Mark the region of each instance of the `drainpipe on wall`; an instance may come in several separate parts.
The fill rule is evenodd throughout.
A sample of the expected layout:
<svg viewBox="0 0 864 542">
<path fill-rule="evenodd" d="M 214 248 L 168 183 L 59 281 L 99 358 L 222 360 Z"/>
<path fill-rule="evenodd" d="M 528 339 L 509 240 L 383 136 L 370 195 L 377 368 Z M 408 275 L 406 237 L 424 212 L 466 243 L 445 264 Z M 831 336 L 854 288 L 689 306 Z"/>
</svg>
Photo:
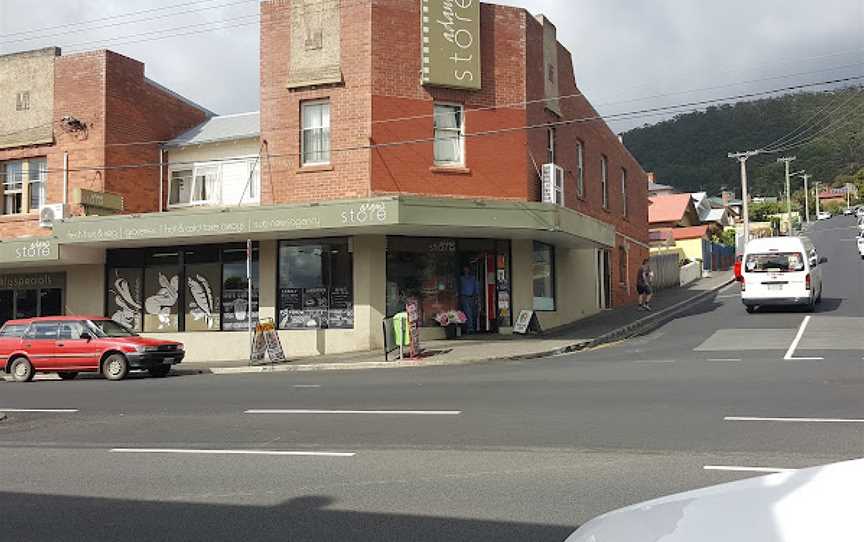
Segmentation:
<svg viewBox="0 0 864 542">
<path fill-rule="evenodd" d="M 63 198 L 62 203 L 66 206 L 68 203 L 68 190 L 69 186 L 68 169 L 68 152 L 64 151 L 63 162 Z"/>
<path fill-rule="evenodd" d="M 164 196 L 163 192 L 164 178 L 164 168 L 163 164 L 164 154 L 164 150 L 160 145 L 159 154 L 159 213 L 163 212 L 163 202 Z"/>
</svg>

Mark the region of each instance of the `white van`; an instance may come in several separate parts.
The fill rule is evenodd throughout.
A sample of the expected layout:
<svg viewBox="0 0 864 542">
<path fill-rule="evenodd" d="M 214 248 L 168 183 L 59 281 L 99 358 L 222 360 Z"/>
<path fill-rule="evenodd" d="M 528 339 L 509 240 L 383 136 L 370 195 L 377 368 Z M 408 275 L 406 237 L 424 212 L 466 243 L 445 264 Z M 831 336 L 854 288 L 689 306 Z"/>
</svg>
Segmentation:
<svg viewBox="0 0 864 542">
<path fill-rule="evenodd" d="M 819 257 L 811 241 L 807 238 L 795 237 L 773 237 L 752 240 L 747 244 L 742 263 L 741 297 L 748 313 L 752 313 L 757 307 L 782 305 L 789 306 L 803 306 L 812 311 L 821 300 L 822 294 L 822 272 L 821 265 L 827 262 L 827 258 Z"/>
</svg>

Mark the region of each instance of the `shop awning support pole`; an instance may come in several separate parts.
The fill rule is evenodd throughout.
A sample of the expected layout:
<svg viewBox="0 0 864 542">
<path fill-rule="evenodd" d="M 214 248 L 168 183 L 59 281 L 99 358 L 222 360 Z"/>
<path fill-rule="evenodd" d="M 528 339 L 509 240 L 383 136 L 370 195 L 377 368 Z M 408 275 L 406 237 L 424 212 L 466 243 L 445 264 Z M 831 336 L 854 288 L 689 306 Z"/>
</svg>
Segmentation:
<svg viewBox="0 0 864 542">
<path fill-rule="evenodd" d="M 252 243 L 251 239 L 247 239 L 246 256 L 247 293 L 247 326 L 249 341 L 250 363 L 252 359 L 253 345 L 252 316 L 253 311 L 252 300 Z"/>
<path fill-rule="evenodd" d="M 159 154 L 159 213 L 163 212 L 164 186 L 164 167 L 163 163 L 164 157 L 164 150 L 160 145 Z"/>
</svg>

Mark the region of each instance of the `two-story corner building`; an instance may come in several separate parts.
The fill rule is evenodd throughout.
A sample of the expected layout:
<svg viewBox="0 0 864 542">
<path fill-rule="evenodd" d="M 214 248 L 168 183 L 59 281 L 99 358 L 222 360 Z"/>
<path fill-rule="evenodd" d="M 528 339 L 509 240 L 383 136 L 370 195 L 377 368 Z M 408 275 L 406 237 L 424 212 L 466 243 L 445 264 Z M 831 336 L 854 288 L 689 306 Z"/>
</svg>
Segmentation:
<svg viewBox="0 0 864 542">
<path fill-rule="evenodd" d="M 543 329 L 566 325 L 611 306 L 630 303 L 636 298 L 632 275 L 648 251 L 647 175 L 576 87 L 570 54 L 557 40 L 554 25 L 521 9 L 465 0 L 315 0 L 275 0 L 261 2 L 261 114 L 215 117 L 163 145 L 162 212 L 127 216 L 74 217 L 54 225 L 58 246 L 101 251 L 106 262 L 91 291 L 106 313 L 145 333 L 158 333 L 185 341 L 189 359 L 243 359 L 250 349 L 244 331 L 251 318 L 273 318 L 289 356 L 377 349 L 383 344 L 382 319 L 404 310 L 406 299 L 417 298 L 425 337 L 444 336 L 435 315 L 460 308 L 473 317 L 469 327 L 478 333 L 509 333 L 521 310 L 534 310 Z M 251 241 L 252 295 L 245 274 L 247 241 Z"/>
<path fill-rule="evenodd" d="M 64 218 L 94 214 L 151 212 L 159 210 L 159 141 L 169 140 L 213 114 L 146 78 L 143 63 L 106 50 L 62 56 L 57 47 L 0 56 L 0 323 L 14 317 L 60 314 L 70 311 L 94 313 L 103 311 L 104 250 L 97 246 L 60 246 L 52 226 Z"/>
</svg>

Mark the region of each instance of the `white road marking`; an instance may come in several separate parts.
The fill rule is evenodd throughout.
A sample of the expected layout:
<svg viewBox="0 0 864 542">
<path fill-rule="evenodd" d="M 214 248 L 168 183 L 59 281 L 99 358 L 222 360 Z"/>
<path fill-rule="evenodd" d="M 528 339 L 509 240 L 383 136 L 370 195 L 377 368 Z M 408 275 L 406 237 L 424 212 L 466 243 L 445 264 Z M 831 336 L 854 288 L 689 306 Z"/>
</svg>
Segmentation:
<svg viewBox="0 0 864 542">
<path fill-rule="evenodd" d="M 805 418 L 783 417 L 756 417 L 734 416 L 723 417 L 725 421 L 756 421 L 779 422 L 817 423 L 864 423 L 864 419 L 840 418 Z"/>
<path fill-rule="evenodd" d="M 794 471 L 795 469 L 786 468 L 764 467 L 733 466 L 714 465 L 707 465 L 702 468 L 705 470 L 724 471 L 743 472 L 773 473 L 788 472 Z"/>
<path fill-rule="evenodd" d="M 325 457 L 353 457 L 357 454 L 353 452 L 340 452 L 296 451 L 264 450 L 227 450 L 193 449 L 153 448 L 114 448 L 109 451 L 115 453 L 137 453 L 160 454 L 187 454 L 210 455 L 254 455 L 277 456 L 302 456 Z"/>
<path fill-rule="evenodd" d="M 322 386 L 320 385 L 293 385 L 294 388 L 319 388 Z"/>
<path fill-rule="evenodd" d="M 305 409 L 250 409 L 245 411 L 246 414 L 358 414 L 381 415 L 458 415 L 463 412 L 458 410 L 448 411 L 400 410 L 327 410 Z"/>
<path fill-rule="evenodd" d="M 743 360 L 740 358 L 710 358 L 706 361 L 713 362 L 740 362 Z"/>
<path fill-rule="evenodd" d="M 793 341 L 790 345 L 784 357 L 784 360 L 823 360 L 823 357 L 799 357 L 797 358 L 793 357 L 798 346 L 810 321 L 811 316 L 807 315 L 803 320 Z"/>
<path fill-rule="evenodd" d="M 671 364 L 677 362 L 674 360 L 634 360 L 631 362 L 635 363 L 656 364 Z"/>
<path fill-rule="evenodd" d="M 77 409 L 44 409 L 34 408 L 30 409 L 24 408 L 0 408 L 0 412 L 11 413 L 75 413 L 80 411 Z"/>
</svg>

